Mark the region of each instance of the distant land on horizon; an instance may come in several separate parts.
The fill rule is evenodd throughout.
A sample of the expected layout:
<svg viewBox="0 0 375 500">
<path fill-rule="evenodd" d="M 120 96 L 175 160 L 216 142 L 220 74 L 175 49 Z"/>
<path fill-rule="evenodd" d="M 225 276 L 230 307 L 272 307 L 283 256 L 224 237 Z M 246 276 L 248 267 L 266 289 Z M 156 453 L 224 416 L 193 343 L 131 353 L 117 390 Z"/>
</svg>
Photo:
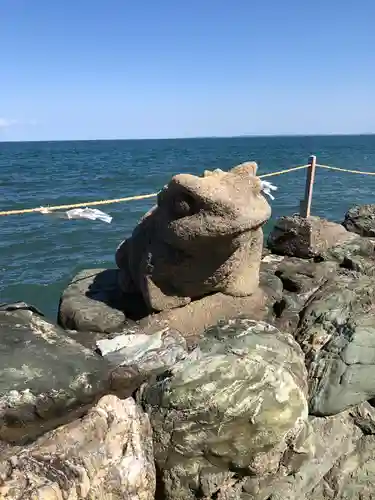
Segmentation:
<svg viewBox="0 0 375 500">
<path fill-rule="evenodd" d="M 27 140 L 10 140 L 2 141 L 0 138 L 0 144 L 21 143 L 54 143 L 59 142 L 63 143 L 72 142 L 124 142 L 147 141 L 167 141 L 182 140 L 186 141 L 193 140 L 242 139 L 273 138 L 292 138 L 317 137 L 315 138 L 324 137 L 367 137 L 374 136 L 375 132 L 370 132 L 368 133 L 341 133 L 319 134 L 273 134 L 245 135 L 209 136 L 199 136 L 177 137 L 164 137 L 156 138 L 158 137 L 140 138 L 118 138 L 76 139 Z"/>
</svg>

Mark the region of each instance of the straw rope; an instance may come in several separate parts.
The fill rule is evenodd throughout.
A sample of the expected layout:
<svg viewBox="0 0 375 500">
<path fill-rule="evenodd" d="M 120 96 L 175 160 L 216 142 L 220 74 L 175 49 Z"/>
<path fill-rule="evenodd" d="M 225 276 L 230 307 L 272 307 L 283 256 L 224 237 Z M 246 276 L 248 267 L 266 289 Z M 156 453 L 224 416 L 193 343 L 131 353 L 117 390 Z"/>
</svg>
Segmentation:
<svg viewBox="0 0 375 500">
<path fill-rule="evenodd" d="M 328 169 L 330 170 L 344 172 L 348 173 L 366 175 L 375 176 L 375 172 L 361 171 L 357 170 L 353 170 L 336 167 L 329 166 L 327 165 L 317 164 L 316 166 L 320 168 Z"/>
<path fill-rule="evenodd" d="M 280 170 L 282 171 L 273 172 L 265 174 L 259 176 L 259 178 L 264 178 L 276 176 L 299 170 L 305 169 L 309 167 L 309 165 L 303 165 L 301 166 L 293 167 L 288 169 Z"/>
<path fill-rule="evenodd" d="M 113 199 L 105 200 L 93 201 L 89 202 L 72 204 L 62 205 L 47 207 L 41 207 L 28 209 L 24 209 L 4 211 L 0 212 L 0 216 L 13 215 L 25 214 L 30 213 L 40 212 L 44 209 L 48 208 L 49 211 L 62 210 L 66 210 L 74 208 L 93 206 L 105 205 L 124 202 L 147 199 L 148 198 L 156 197 L 158 193 L 151 193 L 153 194 L 138 195 L 129 197 Z"/>
</svg>

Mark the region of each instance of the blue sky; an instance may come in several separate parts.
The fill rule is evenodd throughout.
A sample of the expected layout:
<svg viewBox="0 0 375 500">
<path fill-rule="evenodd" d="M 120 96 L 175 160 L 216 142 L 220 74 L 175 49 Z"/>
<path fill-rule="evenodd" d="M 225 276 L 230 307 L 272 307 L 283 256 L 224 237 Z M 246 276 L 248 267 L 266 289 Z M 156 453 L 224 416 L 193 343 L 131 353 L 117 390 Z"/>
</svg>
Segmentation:
<svg viewBox="0 0 375 500">
<path fill-rule="evenodd" d="M 375 133 L 375 0 L 369 0 L 198 0 L 107 0 L 0 0 L 0 140 L 29 140 L 92 139 L 284 134 Z"/>
</svg>

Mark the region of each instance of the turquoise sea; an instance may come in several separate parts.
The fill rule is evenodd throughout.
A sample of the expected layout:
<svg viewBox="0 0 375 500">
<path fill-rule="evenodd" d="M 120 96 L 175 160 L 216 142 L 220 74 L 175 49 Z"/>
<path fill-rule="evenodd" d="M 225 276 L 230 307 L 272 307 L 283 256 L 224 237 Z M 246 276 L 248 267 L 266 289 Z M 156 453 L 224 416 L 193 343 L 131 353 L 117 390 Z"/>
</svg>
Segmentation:
<svg viewBox="0 0 375 500">
<path fill-rule="evenodd" d="M 26 208 L 122 197 L 153 192 L 161 188 L 174 173 L 185 172 L 200 174 L 204 169 L 220 168 L 225 169 L 247 160 L 258 161 L 260 174 L 306 163 L 310 154 L 316 154 L 320 163 L 341 167 L 375 172 L 375 135 L 368 136 L 285 137 L 184 139 L 172 140 L 40 142 L 34 143 L 0 143 L 0 210 Z M 0 217 L 0 302 L 23 300 L 37 306 L 48 316 L 55 319 L 60 293 L 75 273 L 84 268 L 114 266 L 114 254 L 117 244 L 130 233 L 140 216 L 153 205 L 153 199 L 98 207 L 113 216 L 112 224 L 82 220 L 61 220 L 38 214 Z M 340 222 L 350 205 L 375 202 L 375 177 L 371 177 L 318 170 L 314 194 L 313 213 Z M 273 217 L 297 212 L 304 191 L 305 171 L 300 171 L 271 179 L 279 187 L 273 204 Z"/>
</svg>

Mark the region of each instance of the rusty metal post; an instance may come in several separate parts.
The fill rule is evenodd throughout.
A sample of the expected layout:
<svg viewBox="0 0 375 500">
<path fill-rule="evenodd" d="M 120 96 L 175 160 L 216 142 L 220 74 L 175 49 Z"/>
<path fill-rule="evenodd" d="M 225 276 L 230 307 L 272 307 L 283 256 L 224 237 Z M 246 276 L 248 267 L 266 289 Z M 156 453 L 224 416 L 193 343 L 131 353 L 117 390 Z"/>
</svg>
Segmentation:
<svg viewBox="0 0 375 500">
<path fill-rule="evenodd" d="M 301 201 L 300 208 L 300 213 L 301 217 L 308 218 L 311 214 L 311 210 L 313 193 L 313 189 L 315 177 L 316 163 L 316 156 L 310 156 L 309 160 L 306 177 L 305 198 Z"/>
</svg>

